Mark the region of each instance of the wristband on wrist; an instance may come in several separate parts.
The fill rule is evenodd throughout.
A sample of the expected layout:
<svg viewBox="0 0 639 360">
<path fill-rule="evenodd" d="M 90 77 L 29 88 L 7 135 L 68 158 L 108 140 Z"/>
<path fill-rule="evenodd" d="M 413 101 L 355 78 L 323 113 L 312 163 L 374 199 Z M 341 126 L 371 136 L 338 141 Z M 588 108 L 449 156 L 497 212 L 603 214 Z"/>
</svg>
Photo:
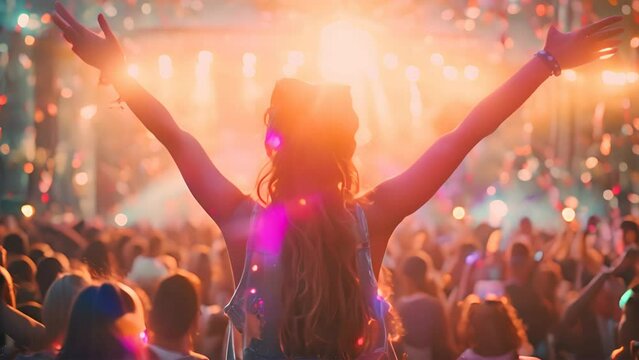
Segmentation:
<svg viewBox="0 0 639 360">
<path fill-rule="evenodd" d="M 549 67 L 551 71 L 554 76 L 560 76 L 562 71 L 560 65 L 555 57 L 547 51 L 545 50 L 541 50 L 535 54 L 535 56 L 543 60 L 544 63 Z"/>
</svg>

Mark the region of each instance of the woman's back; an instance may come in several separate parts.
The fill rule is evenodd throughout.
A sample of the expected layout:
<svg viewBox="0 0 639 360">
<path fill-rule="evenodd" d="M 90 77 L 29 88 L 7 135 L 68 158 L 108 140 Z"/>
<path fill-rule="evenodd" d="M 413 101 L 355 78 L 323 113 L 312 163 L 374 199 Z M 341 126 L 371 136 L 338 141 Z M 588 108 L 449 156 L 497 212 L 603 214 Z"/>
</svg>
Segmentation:
<svg viewBox="0 0 639 360">
<path fill-rule="evenodd" d="M 242 335 L 242 350 L 245 360 L 258 359 L 282 359 L 286 357 L 281 348 L 280 330 L 282 325 L 283 309 L 282 291 L 287 291 L 281 258 L 282 250 L 281 235 L 280 231 L 284 231 L 281 210 L 271 207 L 264 209 L 256 205 L 251 222 L 251 233 L 248 242 L 243 275 L 232 299 L 225 309 L 233 324 Z M 368 239 L 366 220 L 360 207 L 357 204 L 353 210 L 356 221 L 353 225 L 358 233 L 355 260 L 363 299 L 371 313 L 369 325 L 365 330 L 369 339 L 368 344 L 364 344 L 364 335 L 354 345 L 362 348 L 358 359 L 387 359 L 392 352 L 388 344 L 384 317 L 388 310 L 387 304 L 377 293 L 377 282 L 372 269 Z M 234 349 L 229 346 L 229 358 L 234 359 Z M 305 356 L 295 356 L 296 359 L 317 358 Z M 336 331 L 342 324 L 334 323 Z"/>
</svg>

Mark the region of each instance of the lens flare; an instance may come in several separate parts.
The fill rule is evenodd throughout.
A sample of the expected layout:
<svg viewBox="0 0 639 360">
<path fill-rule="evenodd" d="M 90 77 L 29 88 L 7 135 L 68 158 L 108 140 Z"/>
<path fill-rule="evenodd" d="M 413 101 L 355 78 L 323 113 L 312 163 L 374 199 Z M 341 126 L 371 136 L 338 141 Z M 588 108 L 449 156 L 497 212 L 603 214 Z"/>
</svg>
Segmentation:
<svg viewBox="0 0 639 360">
<path fill-rule="evenodd" d="M 351 83 L 360 78 L 370 76 L 376 69 L 376 62 L 377 56 L 375 42 L 372 36 L 367 31 L 348 21 L 342 20 L 327 25 L 322 29 L 320 37 L 320 57 L 319 61 L 321 73 L 325 80 L 331 81 Z"/>
</svg>

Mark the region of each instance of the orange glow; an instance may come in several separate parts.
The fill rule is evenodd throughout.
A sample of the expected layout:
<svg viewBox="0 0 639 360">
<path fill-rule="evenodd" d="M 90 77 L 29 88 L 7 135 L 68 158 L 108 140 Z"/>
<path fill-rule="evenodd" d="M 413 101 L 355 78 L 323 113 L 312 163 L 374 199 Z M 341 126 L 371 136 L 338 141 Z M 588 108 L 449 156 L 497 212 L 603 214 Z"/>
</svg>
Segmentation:
<svg viewBox="0 0 639 360">
<path fill-rule="evenodd" d="M 322 30 L 320 37 L 320 60 L 319 58 L 321 73 L 325 80 L 351 83 L 356 79 L 370 74 L 375 68 L 377 56 L 375 48 L 375 42 L 372 36 L 365 30 L 348 21 L 338 21 L 325 26 Z"/>
<path fill-rule="evenodd" d="M 38 109 L 36 109 L 34 115 L 34 119 L 36 123 L 41 123 L 44 119 L 44 114 L 42 110 Z"/>
<path fill-rule="evenodd" d="M 23 169 L 26 174 L 30 174 L 33 173 L 34 169 L 34 167 L 33 163 L 29 162 L 28 162 L 24 164 Z"/>
<path fill-rule="evenodd" d="M 537 6 L 536 4 L 535 11 L 537 16 L 542 17 L 546 16 L 547 11 L 546 6 L 547 5 L 542 4 L 538 4 Z"/>
<path fill-rule="evenodd" d="M 44 13 L 41 17 L 40 21 L 44 24 L 46 24 L 50 23 L 51 19 L 51 15 L 48 13 Z"/>
<path fill-rule="evenodd" d="M 60 94 L 61 97 L 67 99 L 72 97 L 73 95 L 73 91 L 69 88 L 66 87 L 61 89 Z"/>
<path fill-rule="evenodd" d="M 160 77 L 164 79 L 168 79 L 172 77 L 173 73 L 173 68 L 172 61 L 171 57 L 165 54 L 159 56 L 158 61 L 158 65 L 159 69 Z"/>
<path fill-rule="evenodd" d="M 58 112 L 58 108 L 56 104 L 52 103 L 48 103 L 50 104 L 47 104 L 47 112 L 52 116 L 56 116 Z"/>
<path fill-rule="evenodd" d="M 136 79 L 140 78 L 139 77 L 139 71 L 140 73 L 139 66 L 136 64 L 133 63 L 128 65 L 127 70 L 128 75 Z"/>
<path fill-rule="evenodd" d="M 26 35 L 24 41 L 27 46 L 32 46 L 35 42 L 35 37 L 31 35 Z"/>
</svg>

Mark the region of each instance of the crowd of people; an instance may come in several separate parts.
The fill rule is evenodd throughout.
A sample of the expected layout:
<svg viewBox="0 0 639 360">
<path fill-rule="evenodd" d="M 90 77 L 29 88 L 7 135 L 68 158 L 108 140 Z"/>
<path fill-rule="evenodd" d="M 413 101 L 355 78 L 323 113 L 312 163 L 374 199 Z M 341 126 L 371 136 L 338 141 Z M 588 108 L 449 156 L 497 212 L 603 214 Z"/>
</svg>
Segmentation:
<svg viewBox="0 0 639 360">
<path fill-rule="evenodd" d="M 564 231 L 552 236 L 536 230 L 529 219 L 523 218 L 518 229 L 506 238 L 499 229 L 483 224 L 473 227 L 461 223 L 431 231 L 409 222 L 393 234 L 380 280 L 380 292 L 390 305 L 388 324 L 396 353 L 409 359 L 512 359 L 512 354 L 527 355 L 545 359 L 635 359 L 639 335 L 639 247 L 639 228 L 633 219 L 613 222 L 593 216 L 582 229 L 576 222 L 568 223 Z M 52 235 L 49 224 L 6 217 L 0 227 L 2 247 L 0 327 L 3 359 L 226 359 L 229 332 L 234 330 L 223 310 L 232 297 L 234 282 L 221 232 L 206 228 L 187 227 L 161 231 L 144 225 L 130 228 L 100 228 L 81 223 L 73 227 L 56 226 L 63 234 Z"/>
<path fill-rule="evenodd" d="M 117 230 L 113 229 L 100 230 L 94 227 L 59 228 L 64 234 L 51 235 L 49 226 L 28 222 L 20 225 L 10 216 L 3 222 L 1 282 L 3 296 L 0 327 L 2 331 L 2 359 L 222 359 L 223 342 L 228 322 L 220 308 L 233 289 L 232 278 L 224 266 L 223 255 L 214 245 L 213 238 L 190 233 L 191 241 L 185 242 L 184 237 L 173 237 L 174 241 L 166 241 L 171 233 L 136 229 Z M 75 243 L 67 237 L 84 240 L 82 244 Z"/>
</svg>

